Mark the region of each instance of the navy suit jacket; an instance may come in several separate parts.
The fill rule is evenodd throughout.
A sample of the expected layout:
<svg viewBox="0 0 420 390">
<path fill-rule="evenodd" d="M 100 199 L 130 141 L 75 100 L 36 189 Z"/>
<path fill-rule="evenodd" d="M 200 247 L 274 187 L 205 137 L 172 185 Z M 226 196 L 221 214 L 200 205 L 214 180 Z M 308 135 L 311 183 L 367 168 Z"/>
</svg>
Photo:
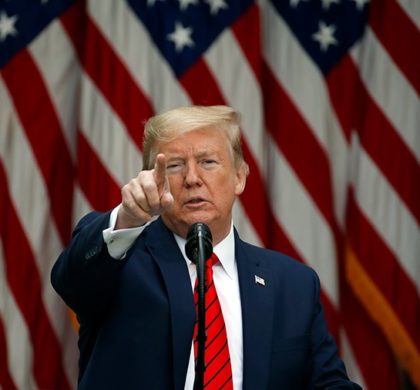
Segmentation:
<svg viewBox="0 0 420 390">
<path fill-rule="evenodd" d="M 79 389 L 184 389 L 192 340 L 195 311 L 188 268 L 172 234 L 159 218 L 144 230 L 123 260 L 116 260 L 110 257 L 101 231 L 109 226 L 109 214 L 91 213 L 81 220 L 75 230 L 70 244 L 59 257 L 52 271 L 52 285 L 71 308 L 77 313 L 80 323 L 79 339 L 80 359 Z M 335 344 L 328 332 L 319 299 L 320 287 L 318 278 L 313 270 L 282 254 L 253 246 L 242 241 L 235 231 L 235 247 L 241 298 L 243 326 L 243 389 L 351 389 L 359 387 L 348 380 L 342 361 L 338 358 Z M 255 275 L 265 279 L 265 286 L 255 283 Z"/>
</svg>

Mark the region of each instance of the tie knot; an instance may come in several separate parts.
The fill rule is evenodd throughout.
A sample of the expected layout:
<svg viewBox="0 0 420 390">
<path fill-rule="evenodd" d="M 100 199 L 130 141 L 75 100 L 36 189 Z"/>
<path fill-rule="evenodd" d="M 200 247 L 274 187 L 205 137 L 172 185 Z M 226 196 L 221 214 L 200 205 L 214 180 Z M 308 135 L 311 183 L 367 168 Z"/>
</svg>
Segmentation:
<svg viewBox="0 0 420 390">
<path fill-rule="evenodd" d="M 214 253 L 213 252 L 211 256 L 208 260 L 207 258 L 206 265 L 206 267 L 211 267 L 219 262 L 219 260 L 216 254 Z"/>
</svg>

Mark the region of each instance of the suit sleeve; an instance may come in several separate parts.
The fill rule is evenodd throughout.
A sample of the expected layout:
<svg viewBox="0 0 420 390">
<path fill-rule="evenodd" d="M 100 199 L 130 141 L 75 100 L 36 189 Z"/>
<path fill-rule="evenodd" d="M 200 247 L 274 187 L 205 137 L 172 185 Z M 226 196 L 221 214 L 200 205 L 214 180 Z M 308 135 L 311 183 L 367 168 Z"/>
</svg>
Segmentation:
<svg viewBox="0 0 420 390">
<path fill-rule="evenodd" d="M 118 277 L 118 271 L 124 264 L 126 260 L 117 260 L 112 258 L 103 239 L 102 231 L 108 227 L 110 213 L 101 214 L 97 213 L 90 213 L 79 222 L 74 231 L 69 246 L 61 253 L 54 266 L 51 273 L 51 281 L 54 288 L 67 304 L 75 311 L 79 318 L 87 320 L 90 318 L 99 316 L 108 306 L 113 297 Z"/>
<path fill-rule="evenodd" d="M 343 362 L 339 357 L 336 345 L 332 337 L 328 332 L 327 325 L 324 315 L 322 306 L 320 302 L 320 283 L 318 277 L 314 271 L 314 289 L 315 287 L 314 302 L 315 308 L 311 332 L 311 363 L 312 367 L 311 374 L 311 383 L 313 388 L 318 389 L 326 389 L 330 390 L 337 389 L 361 389 L 361 387 L 349 380 Z"/>
</svg>

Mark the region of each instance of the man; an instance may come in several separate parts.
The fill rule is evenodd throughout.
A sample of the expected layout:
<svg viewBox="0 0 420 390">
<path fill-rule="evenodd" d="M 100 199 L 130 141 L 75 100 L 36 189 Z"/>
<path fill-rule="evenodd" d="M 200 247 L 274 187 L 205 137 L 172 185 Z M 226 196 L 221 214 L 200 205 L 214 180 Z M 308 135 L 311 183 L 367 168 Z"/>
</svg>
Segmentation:
<svg viewBox="0 0 420 390">
<path fill-rule="evenodd" d="M 212 268 L 216 299 L 222 311 L 215 316 L 226 338 L 223 347 L 224 363 L 214 369 L 216 356 L 206 363 L 206 371 L 214 371 L 206 388 L 263 389 L 307 389 L 311 388 L 350 389 L 359 387 L 348 380 L 343 364 L 338 357 L 335 345 L 328 333 L 319 299 L 320 286 L 318 278 L 313 270 L 281 254 L 253 246 L 242 241 L 232 226 L 232 208 L 236 197 L 244 191 L 248 168 L 241 151 L 239 116 L 233 109 L 224 106 L 202 107 L 195 106 L 175 109 L 151 118 L 145 126 L 143 170 L 122 189 L 122 203 L 110 213 L 90 213 L 79 222 L 69 246 L 60 256 L 52 271 L 52 282 L 56 290 L 77 314 L 80 322 L 80 389 L 192 389 L 195 377 L 193 340 L 196 315 L 193 291 L 196 278 L 196 267 L 185 255 L 185 240 L 189 227 L 198 221 L 208 225 L 212 234 L 216 261 Z M 215 378 L 223 370 L 225 377 L 218 382 Z M 209 340 L 212 328 L 206 323 Z"/>
</svg>

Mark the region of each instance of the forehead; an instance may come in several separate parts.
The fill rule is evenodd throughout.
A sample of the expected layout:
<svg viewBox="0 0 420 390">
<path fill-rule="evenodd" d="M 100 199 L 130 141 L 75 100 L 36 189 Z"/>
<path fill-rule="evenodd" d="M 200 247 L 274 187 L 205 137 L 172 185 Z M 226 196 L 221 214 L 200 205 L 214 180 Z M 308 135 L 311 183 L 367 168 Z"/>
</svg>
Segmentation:
<svg viewBox="0 0 420 390">
<path fill-rule="evenodd" d="M 225 131 L 214 127 L 210 127 L 191 131 L 175 136 L 174 138 L 168 141 L 162 141 L 157 143 L 157 153 L 176 154 L 188 154 L 192 153 L 195 154 L 224 153 L 229 153 L 230 147 L 230 142 Z"/>
</svg>

